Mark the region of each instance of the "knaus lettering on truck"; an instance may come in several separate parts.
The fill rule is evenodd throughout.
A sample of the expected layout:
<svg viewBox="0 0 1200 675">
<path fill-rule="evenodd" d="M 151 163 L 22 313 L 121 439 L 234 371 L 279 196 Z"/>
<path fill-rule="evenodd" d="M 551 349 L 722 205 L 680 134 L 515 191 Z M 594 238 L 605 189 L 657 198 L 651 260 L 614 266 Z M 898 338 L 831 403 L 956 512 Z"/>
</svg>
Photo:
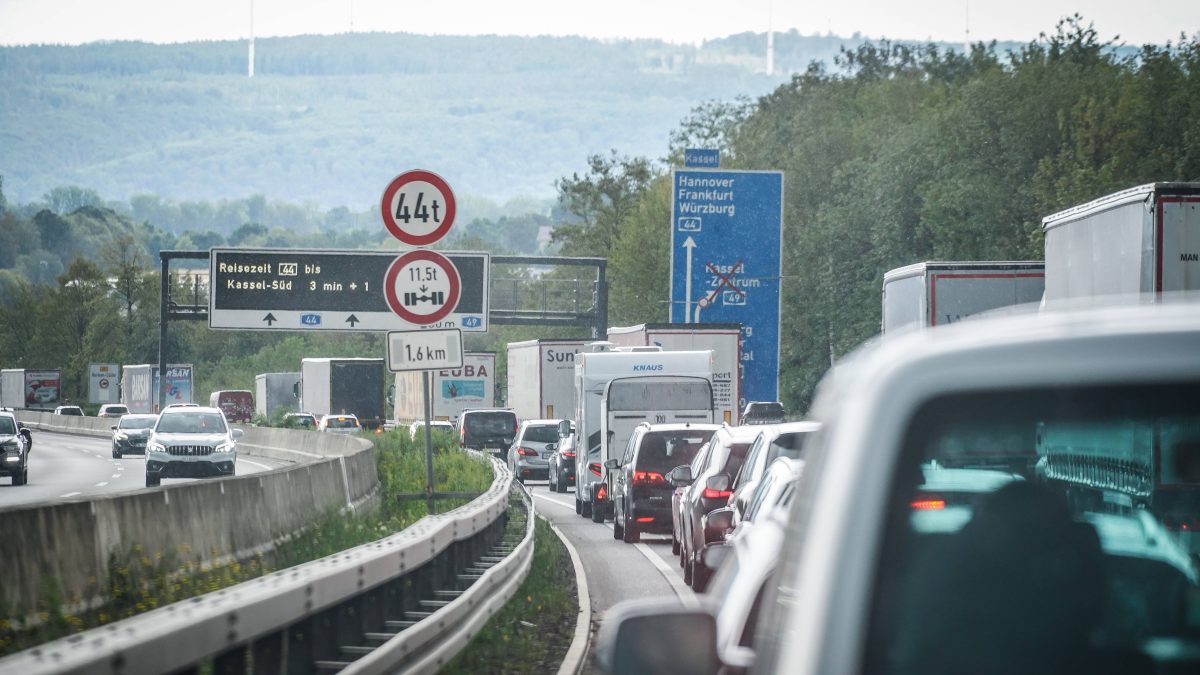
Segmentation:
<svg viewBox="0 0 1200 675">
<path fill-rule="evenodd" d="M 633 372 L 660 372 L 664 370 L 664 366 L 661 364 L 637 364 L 632 366 Z"/>
</svg>

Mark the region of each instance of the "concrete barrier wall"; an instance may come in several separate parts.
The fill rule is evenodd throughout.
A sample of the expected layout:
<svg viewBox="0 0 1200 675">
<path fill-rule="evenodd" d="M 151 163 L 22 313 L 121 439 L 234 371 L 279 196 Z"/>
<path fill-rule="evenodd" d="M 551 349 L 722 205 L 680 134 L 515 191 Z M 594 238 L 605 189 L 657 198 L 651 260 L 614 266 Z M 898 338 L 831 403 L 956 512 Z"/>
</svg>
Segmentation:
<svg viewBox="0 0 1200 675">
<path fill-rule="evenodd" d="M 290 459 L 299 463 L 269 472 L 162 487 L 80 501 L 55 502 L 0 511 L 0 568 L 8 581 L 0 585 L 0 617 L 19 618 L 31 609 L 51 577 L 59 581 L 66 601 L 88 600 L 97 580 L 107 575 L 110 554 L 138 545 L 152 561 L 158 555 L 209 561 L 233 556 L 243 558 L 270 547 L 275 541 L 304 527 L 316 516 L 332 509 L 361 506 L 377 494 L 378 482 L 372 444 L 365 439 L 306 431 L 246 427 L 238 451 Z M 113 420 L 24 412 L 18 414 L 32 429 L 108 437 Z M 33 462 L 37 455 L 37 437 L 34 433 Z"/>
</svg>

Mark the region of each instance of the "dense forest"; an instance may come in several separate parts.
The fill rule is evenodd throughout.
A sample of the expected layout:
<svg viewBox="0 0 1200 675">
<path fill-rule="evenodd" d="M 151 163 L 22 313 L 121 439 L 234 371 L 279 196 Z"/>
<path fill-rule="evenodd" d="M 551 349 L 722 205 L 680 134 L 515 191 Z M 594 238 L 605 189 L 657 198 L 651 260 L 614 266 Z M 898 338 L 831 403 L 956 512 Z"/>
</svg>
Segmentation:
<svg viewBox="0 0 1200 675">
<path fill-rule="evenodd" d="M 766 95 L 752 100 L 732 98 L 696 106 L 671 133 L 668 147 L 649 156 L 620 149 L 587 155 L 584 170 L 557 174 L 552 205 L 531 215 L 499 214 L 463 225 L 454 246 L 503 252 L 528 249 L 529 236 L 546 223 L 555 226 L 552 251 L 609 258 L 611 325 L 667 319 L 671 168 L 684 147 L 720 148 L 724 167 L 786 171 L 782 397 L 792 410 L 806 410 L 818 380 L 833 362 L 878 332 L 881 276 L 889 268 L 929 259 L 993 260 L 1042 258 L 1041 216 L 1119 189 L 1151 181 L 1200 180 L 1200 37 L 1182 37 L 1176 44 L 1119 49 L 1075 17 L 1035 41 L 1008 49 L 977 43 L 968 53 L 886 42 L 864 43 L 841 52 L 830 66 L 817 61 Z M 312 238 L 335 237 L 338 246 L 380 246 L 383 230 L 373 219 L 357 231 L 323 227 L 317 220 L 346 215 L 317 209 L 309 233 L 265 225 L 234 209 L 236 228 L 186 233 L 90 204 L 65 213 L 45 206 L 66 197 L 47 192 L 37 204 L 0 203 L 0 363 L 5 367 L 65 367 L 69 394 L 89 361 L 148 362 L 157 357 L 156 251 L 161 248 L 213 245 L 312 245 Z M 197 391 L 249 385 L 255 372 L 295 369 L 301 356 L 382 354 L 379 336 L 229 333 L 191 324 L 172 329 L 171 360 L 197 363 Z M 469 348 L 501 349 L 506 340 L 532 336 L 532 330 L 500 329 L 470 339 Z M 540 284 L 517 270 L 511 276 L 523 283 Z M 275 201 L 254 202 L 268 211 Z"/>
</svg>

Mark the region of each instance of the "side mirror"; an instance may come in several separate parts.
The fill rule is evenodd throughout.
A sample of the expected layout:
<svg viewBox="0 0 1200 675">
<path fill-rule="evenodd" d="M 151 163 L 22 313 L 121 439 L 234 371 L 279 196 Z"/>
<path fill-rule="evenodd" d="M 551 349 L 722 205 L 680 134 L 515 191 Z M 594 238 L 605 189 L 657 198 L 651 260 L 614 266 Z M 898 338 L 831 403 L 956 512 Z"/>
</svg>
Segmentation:
<svg viewBox="0 0 1200 675">
<path fill-rule="evenodd" d="M 620 468 L 621 464 L 620 460 L 615 458 L 611 458 L 605 461 L 605 468 L 612 470 L 616 470 Z"/>
<path fill-rule="evenodd" d="M 725 492 L 729 490 L 730 484 L 730 478 L 728 474 L 721 473 L 712 476 L 707 479 L 705 487 L 710 490 L 721 492 Z"/>
<path fill-rule="evenodd" d="M 718 545 L 714 546 L 706 546 L 702 552 L 701 557 L 707 568 L 711 570 L 717 570 L 725 559 L 729 557 L 730 551 L 730 547 L 723 545 Z"/>
<path fill-rule="evenodd" d="M 723 507 L 709 512 L 704 518 L 704 538 L 706 544 L 715 543 L 724 541 L 728 532 L 733 526 L 733 509 L 730 507 Z M 710 567 L 710 569 L 715 569 L 715 567 Z"/>
<path fill-rule="evenodd" d="M 244 432 L 242 429 L 234 428 L 232 431 L 232 438 L 235 440 L 239 440 L 244 436 Z"/>
<path fill-rule="evenodd" d="M 668 675 L 709 674 L 718 672 L 721 666 L 716 650 L 717 639 L 715 613 L 707 607 L 687 608 L 680 603 L 660 600 L 624 601 L 610 609 L 600 627 L 595 644 L 596 665 L 601 672 L 610 675 L 630 673 L 652 673 Z"/>
<path fill-rule="evenodd" d="M 557 451 L 558 447 L 558 443 L 549 443 L 545 445 L 545 450 L 552 453 Z"/>
<path fill-rule="evenodd" d="M 558 434 L 560 438 L 570 437 L 571 433 L 571 422 L 568 420 L 560 420 L 558 424 Z"/>
<path fill-rule="evenodd" d="M 112 425 L 111 424 L 110 429 L 115 431 L 118 428 L 117 425 Z"/>
<path fill-rule="evenodd" d="M 668 482 L 672 485 L 678 487 L 690 485 L 693 481 L 692 471 L 690 465 L 681 465 L 671 470 L 668 475 Z"/>
</svg>

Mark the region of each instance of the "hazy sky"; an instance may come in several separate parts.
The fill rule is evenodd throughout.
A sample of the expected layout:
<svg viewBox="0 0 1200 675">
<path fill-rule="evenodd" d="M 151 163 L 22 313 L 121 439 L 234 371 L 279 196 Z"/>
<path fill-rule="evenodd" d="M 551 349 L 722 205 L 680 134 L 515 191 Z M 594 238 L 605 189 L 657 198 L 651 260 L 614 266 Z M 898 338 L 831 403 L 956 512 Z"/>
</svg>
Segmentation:
<svg viewBox="0 0 1200 675">
<path fill-rule="evenodd" d="M 537 34 L 659 38 L 677 42 L 693 42 L 744 31 L 765 31 L 769 22 L 777 30 L 797 29 L 805 34 L 828 31 L 847 36 L 857 31 L 867 36 L 961 42 L 969 25 L 971 39 L 1028 41 L 1051 29 L 1060 17 L 1078 12 L 1092 21 L 1103 39 L 1119 35 L 1129 44 L 1174 42 L 1181 32 L 1193 35 L 1200 31 L 1200 0 L 795 0 L 254 0 L 254 32 L 258 37 L 355 31 L 408 32 L 430 34 Z M 0 44 L 77 43 L 101 40 L 138 40 L 162 42 L 245 38 L 250 32 L 251 0 L 0 0 Z"/>
</svg>

